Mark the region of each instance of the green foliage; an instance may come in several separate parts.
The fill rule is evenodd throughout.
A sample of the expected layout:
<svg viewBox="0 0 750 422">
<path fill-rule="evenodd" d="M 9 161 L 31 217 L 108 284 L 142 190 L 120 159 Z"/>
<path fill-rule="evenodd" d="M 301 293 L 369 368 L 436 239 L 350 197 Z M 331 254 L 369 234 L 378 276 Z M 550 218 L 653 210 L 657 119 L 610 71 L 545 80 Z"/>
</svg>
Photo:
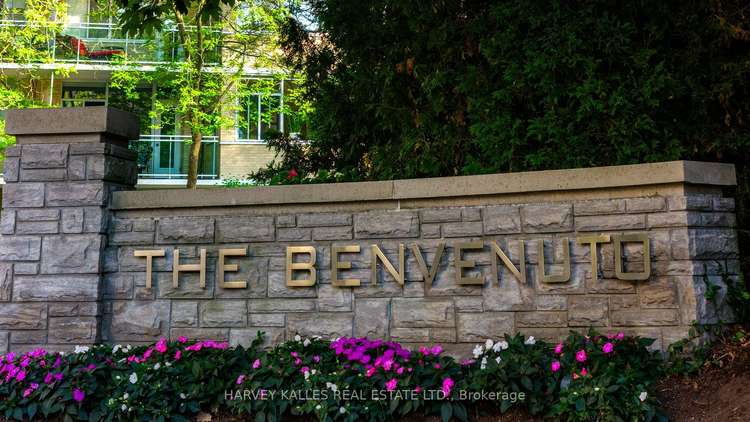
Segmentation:
<svg viewBox="0 0 750 422">
<path fill-rule="evenodd" d="M 727 289 L 726 301 L 731 308 L 735 318 L 735 322 L 746 326 L 750 323 L 750 292 L 742 275 L 740 275 L 737 280 L 736 280 L 731 277 L 725 276 L 724 279 Z"/>
<path fill-rule="evenodd" d="M 310 143 L 299 147 L 289 142 L 274 143 L 282 157 L 254 178 L 269 183 L 289 183 L 283 175 L 294 167 L 303 180 L 318 181 L 403 178 L 635 163 L 683 158 L 746 162 L 750 145 L 747 127 L 750 56 L 745 2 L 667 1 L 507 1 L 441 2 L 378 0 L 357 1 L 313 0 L 308 3 L 323 35 L 308 33 L 302 23 L 291 19 L 284 28 L 284 45 L 290 65 L 305 74 L 307 95 L 314 107 L 311 118 L 313 132 Z"/>
<path fill-rule="evenodd" d="M 438 415 L 446 422 L 452 419 L 466 421 L 474 406 L 485 406 L 488 402 L 504 412 L 514 407 L 561 420 L 649 420 L 658 416 L 651 388 L 655 380 L 662 372 L 662 362 L 656 353 L 646 349 L 654 341 L 620 334 L 604 337 L 592 331 L 586 336 L 574 333 L 557 346 L 515 334 L 497 342 L 490 340 L 474 349 L 474 359 L 459 363 L 437 346 L 408 350 L 397 343 L 363 338 L 342 338 L 331 342 L 317 338 L 296 337 L 269 350 L 261 350 L 262 332 L 247 349 L 212 341 L 191 342 L 184 338 L 139 347 L 102 345 L 76 348 L 75 352 L 62 355 L 38 349 L 20 356 L 12 353 L 0 357 L 0 415 L 12 421 L 39 417 L 69 420 L 111 421 L 116 420 L 190 420 L 198 411 L 237 415 L 261 421 L 275 421 L 291 416 L 328 421 L 387 421 L 411 414 Z M 481 393 L 497 393 L 495 397 L 481 397 Z M 578 354 L 584 351 L 587 356 L 582 361 Z"/>
</svg>

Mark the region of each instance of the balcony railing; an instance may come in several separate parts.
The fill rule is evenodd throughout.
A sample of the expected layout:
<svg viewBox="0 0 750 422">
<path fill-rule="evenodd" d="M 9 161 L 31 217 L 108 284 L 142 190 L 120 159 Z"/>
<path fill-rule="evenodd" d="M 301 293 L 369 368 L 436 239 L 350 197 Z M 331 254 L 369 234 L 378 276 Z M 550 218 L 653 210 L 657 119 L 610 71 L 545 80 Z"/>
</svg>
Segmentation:
<svg viewBox="0 0 750 422">
<path fill-rule="evenodd" d="M 138 157 L 139 179 L 186 179 L 187 175 L 190 145 L 190 135 L 141 135 L 140 139 L 131 143 L 131 148 L 137 151 Z M 218 144 L 218 136 L 204 136 L 202 141 L 198 169 L 198 178 L 203 180 L 218 179 Z"/>
<path fill-rule="evenodd" d="M 36 43 L 43 57 L 40 61 L 50 61 L 74 64 L 85 63 L 103 63 L 122 62 L 146 65 L 155 65 L 181 61 L 184 56 L 178 41 L 179 35 L 176 28 L 169 28 L 157 33 L 152 38 L 134 38 L 124 33 L 118 25 L 111 23 L 67 23 L 58 31 L 49 29 L 45 30 L 45 39 Z M 19 29 L 29 24 L 22 20 L 1 20 L 0 27 Z M 214 54 L 207 59 L 206 65 L 215 65 L 220 63 L 220 46 Z M 208 31 L 219 38 L 223 33 L 217 29 Z"/>
</svg>

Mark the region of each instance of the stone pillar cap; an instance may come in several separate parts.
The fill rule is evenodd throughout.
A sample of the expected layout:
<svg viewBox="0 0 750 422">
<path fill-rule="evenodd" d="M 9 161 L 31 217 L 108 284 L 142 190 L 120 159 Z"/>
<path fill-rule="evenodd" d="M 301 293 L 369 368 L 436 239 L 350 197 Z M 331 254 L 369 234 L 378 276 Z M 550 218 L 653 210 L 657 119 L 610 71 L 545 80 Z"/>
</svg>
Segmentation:
<svg viewBox="0 0 750 422">
<path fill-rule="evenodd" d="M 139 119 L 135 114 L 104 106 L 89 107 L 49 108 L 17 109 L 7 110 L 5 134 L 17 136 L 30 136 L 36 138 L 41 136 L 52 135 L 99 134 L 104 138 L 115 140 L 134 140 L 139 138 Z"/>
</svg>

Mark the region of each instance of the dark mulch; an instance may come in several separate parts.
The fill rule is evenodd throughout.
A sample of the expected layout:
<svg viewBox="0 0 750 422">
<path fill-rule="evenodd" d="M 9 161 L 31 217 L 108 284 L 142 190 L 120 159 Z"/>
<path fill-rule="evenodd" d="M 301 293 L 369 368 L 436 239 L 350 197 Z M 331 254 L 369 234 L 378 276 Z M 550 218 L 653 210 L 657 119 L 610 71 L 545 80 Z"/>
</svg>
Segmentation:
<svg viewBox="0 0 750 422">
<path fill-rule="evenodd" d="M 697 374 L 685 377 L 670 377 L 660 382 L 657 389 L 662 405 L 670 420 L 695 422 L 704 421 L 708 422 L 723 421 L 750 421 L 750 337 L 742 341 L 725 341 L 714 346 L 708 364 Z"/>
</svg>

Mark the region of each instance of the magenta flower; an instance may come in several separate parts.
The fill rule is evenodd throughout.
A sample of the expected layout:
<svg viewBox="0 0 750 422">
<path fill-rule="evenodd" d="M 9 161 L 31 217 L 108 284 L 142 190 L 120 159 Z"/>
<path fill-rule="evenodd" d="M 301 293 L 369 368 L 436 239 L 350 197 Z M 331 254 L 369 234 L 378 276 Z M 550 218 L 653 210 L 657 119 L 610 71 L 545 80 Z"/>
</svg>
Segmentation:
<svg viewBox="0 0 750 422">
<path fill-rule="evenodd" d="M 441 369 L 441 365 L 439 363 L 435 363 L 434 366 L 435 369 Z"/>
<path fill-rule="evenodd" d="M 386 386 L 386 390 L 389 391 L 393 391 L 396 389 L 398 381 L 395 378 L 390 380 L 385 384 Z"/>
<path fill-rule="evenodd" d="M 62 373 L 55 373 L 54 375 L 54 379 L 57 381 L 62 381 L 64 376 L 63 375 Z"/>
<path fill-rule="evenodd" d="M 374 375 L 377 369 L 373 366 L 372 366 L 367 369 L 366 374 L 367 377 L 372 377 L 372 375 Z"/>
<path fill-rule="evenodd" d="M 74 389 L 72 394 L 73 398 L 76 402 L 80 403 L 84 400 L 85 396 L 85 394 L 83 391 L 76 388 L 77 389 Z"/>
<path fill-rule="evenodd" d="M 178 342 L 181 343 L 186 343 L 188 341 L 187 337 L 183 336 L 179 336 L 178 338 Z"/>
<path fill-rule="evenodd" d="M 443 348 L 439 345 L 434 345 L 430 350 L 430 351 L 433 355 L 437 356 L 443 352 Z"/>
<path fill-rule="evenodd" d="M 21 360 L 20 365 L 21 367 L 25 367 L 24 368 L 29 366 L 30 362 L 31 361 L 29 357 L 25 357 L 25 358 Z"/>
<path fill-rule="evenodd" d="M 167 350 L 167 341 L 165 338 L 161 338 L 157 343 L 155 346 L 156 350 L 160 353 L 165 353 Z"/>
<path fill-rule="evenodd" d="M 26 377 L 26 372 L 22 370 L 19 370 L 15 378 L 17 382 L 23 381 Z"/>
<path fill-rule="evenodd" d="M 47 373 L 44 379 L 44 383 L 46 384 L 50 384 L 54 381 L 54 377 L 53 377 L 52 373 Z"/>
<path fill-rule="evenodd" d="M 414 391 L 418 394 L 419 393 L 423 390 L 422 389 L 420 386 L 416 386 Z"/>
<path fill-rule="evenodd" d="M 624 337 L 624 333 L 622 332 L 618 332 L 618 333 L 615 338 L 618 340 L 622 340 Z"/>
<path fill-rule="evenodd" d="M 556 372 L 560 369 L 561 365 L 559 361 L 556 360 L 551 363 L 551 370 L 552 372 Z"/>
<path fill-rule="evenodd" d="M 442 392 L 446 395 L 444 396 L 449 396 L 453 387 L 455 383 L 450 377 L 443 379 L 442 386 Z"/>
<path fill-rule="evenodd" d="M 319 363 L 321 359 L 319 355 L 315 355 L 313 356 L 313 360 L 315 363 Z M 368 361 L 369 361 L 370 356 L 366 356 L 367 360 Z M 363 363 L 367 363 L 368 362 L 363 362 Z"/>
<path fill-rule="evenodd" d="M 26 388 L 23 392 L 23 398 L 27 398 L 34 390 L 31 388 Z"/>
<path fill-rule="evenodd" d="M 610 342 L 608 342 L 604 344 L 602 348 L 602 351 L 606 354 L 612 353 L 614 349 L 614 345 Z"/>
<path fill-rule="evenodd" d="M 253 369 L 257 369 L 261 367 L 261 364 L 260 359 L 256 359 L 253 363 L 252 366 Z"/>
<path fill-rule="evenodd" d="M 181 359 L 181 351 L 179 350 L 175 352 L 174 360 L 177 361 Z"/>
<path fill-rule="evenodd" d="M 582 368 L 581 372 L 581 376 L 587 376 L 588 374 L 588 373 L 585 367 L 583 368 Z"/>
<path fill-rule="evenodd" d="M 563 350 L 563 345 L 562 343 L 558 343 L 555 347 L 554 350 L 555 354 L 561 354 Z"/>
<path fill-rule="evenodd" d="M 587 356 L 585 350 L 582 349 L 582 350 L 577 351 L 575 357 L 578 362 L 585 362 L 587 358 Z"/>
<path fill-rule="evenodd" d="M 58 356 L 55 361 L 52 367 L 55 368 L 59 367 L 62 363 L 61 360 L 62 359 Z"/>
<path fill-rule="evenodd" d="M 240 374 L 236 380 L 236 384 L 238 385 L 242 384 L 244 380 L 247 377 L 243 374 Z"/>
</svg>

